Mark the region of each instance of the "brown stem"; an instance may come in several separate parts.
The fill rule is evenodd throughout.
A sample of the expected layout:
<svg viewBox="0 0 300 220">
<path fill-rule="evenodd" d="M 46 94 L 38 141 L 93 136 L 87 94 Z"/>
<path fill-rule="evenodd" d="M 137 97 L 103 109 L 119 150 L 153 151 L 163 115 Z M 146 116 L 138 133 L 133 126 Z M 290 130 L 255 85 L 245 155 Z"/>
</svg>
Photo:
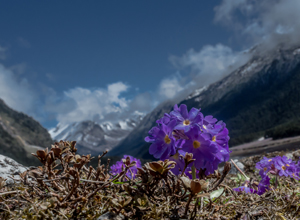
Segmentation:
<svg viewBox="0 0 300 220">
<path fill-rule="evenodd" d="M 108 182 L 104 184 L 99 188 L 97 189 L 93 192 L 89 194 L 88 194 L 87 198 L 88 200 L 93 196 L 100 190 L 102 189 L 109 184 L 117 179 L 122 175 L 123 175 L 122 171 L 121 173 L 116 176 L 116 177 L 112 179 Z"/>
<path fill-rule="evenodd" d="M 246 179 L 247 180 L 251 179 L 247 176 L 246 175 L 235 163 L 231 158 L 231 161 L 236 168 Z"/>
<path fill-rule="evenodd" d="M 77 171 L 76 174 L 76 175 L 74 183 L 71 191 L 63 200 L 63 202 L 70 198 L 73 194 L 79 185 L 80 185 L 79 180 L 79 175 Z"/>
<path fill-rule="evenodd" d="M 186 216 L 189 208 L 189 206 L 193 196 L 191 193 L 189 196 L 189 198 L 187 202 L 184 215 Z"/>
</svg>

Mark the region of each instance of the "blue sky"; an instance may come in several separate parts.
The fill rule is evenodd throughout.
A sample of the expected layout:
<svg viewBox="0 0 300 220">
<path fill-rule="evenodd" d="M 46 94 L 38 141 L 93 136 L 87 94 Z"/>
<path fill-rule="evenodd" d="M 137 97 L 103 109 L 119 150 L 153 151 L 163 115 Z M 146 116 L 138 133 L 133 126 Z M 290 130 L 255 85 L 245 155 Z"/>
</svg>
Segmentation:
<svg viewBox="0 0 300 220">
<path fill-rule="evenodd" d="M 188 93 L 192 89 L 211 83 L 228 73 L 228 66 L 238 67 L 249 59 L 240 55 L 241 51 L 258 42 L 257 38 L 267 37 L 271 30 L 275 30 L 282 20 L 283 27 L 289 27 L 291 21 L 283 16 L 278 16 L 278 24 L 270 25 L 262 14 L 268 12 L 272 20 L 272 7 L 276 12 L 276 4 L 272 4 L 271 10 L 259 5 L 254 5 L 248 0 L 222 0 L 199 1 L 160 0 L 146 1 L 135 0 L 129 1 L 82 1 L 66 0 L 64 1 L 2 1 L 0 9 L 0 78 L 4 84 L 0 90 L 0 96 L 13 108 L 31 115 L 48 128 L 55 126 L 59 122 L 68 123 L 83 120 L 93 119 L 104 120 L 117 117 L 126 117 L 135 110 L 147 112 L 160 102 L 175 97 L 179 92 Z M 279 4 L 289 5 L 286 10 L 294 7 L 292 0 L 275 2 Z M 209 73 L 214 73 L 214 78 L 205 81 Z M 260 10 L 252 9 L 259 6 Z M 283 29 L 285 33 L 290 29 Z M 270 3 L 275 1 L 265 0 Z"/>
</svg>

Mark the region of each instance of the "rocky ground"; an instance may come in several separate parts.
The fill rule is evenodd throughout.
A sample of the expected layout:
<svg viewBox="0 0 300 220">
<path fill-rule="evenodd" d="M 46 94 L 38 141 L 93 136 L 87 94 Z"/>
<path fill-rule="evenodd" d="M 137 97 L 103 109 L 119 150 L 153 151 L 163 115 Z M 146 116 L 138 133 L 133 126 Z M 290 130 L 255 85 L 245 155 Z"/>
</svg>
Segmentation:
<svg viewBox="0 0 300 220">
<path fill-rule="evenodd" d="M 281 151 L 294 151 L 300 149 L 300 136 L 294 136 L 296 137 L 285 138 L 276 140 L 272 140 L 272 138 L 268 138 L 266 139 L 262 138 L 256 141 L 232 147 L 229 149 L 233 152 L 230 154 L 232 159 L 239 159 L 257 155 L 261 155 L 274 152 Z"/>
</svg>

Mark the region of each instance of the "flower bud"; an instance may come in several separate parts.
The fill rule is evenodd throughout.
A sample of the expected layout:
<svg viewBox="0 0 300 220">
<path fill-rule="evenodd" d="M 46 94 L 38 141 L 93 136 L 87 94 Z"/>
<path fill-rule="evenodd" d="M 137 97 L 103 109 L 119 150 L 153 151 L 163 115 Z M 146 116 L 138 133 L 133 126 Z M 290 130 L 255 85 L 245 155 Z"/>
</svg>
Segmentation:
<svg viewBox="0 0 300 220">
<path fill-rule="evenodd" d="M 227 175 L 231 169 L 231 163 L 230 162 L 226 162 L 224 166 L 223 175 Z"/>
<path fill-rule="evenodd" d="M 193 154 L 191 153 L 186 153 L 184 157 L 184 159 L 186 166 L 187 166 L 194 161 L 196 160 L 194 159 L 193 158 Z"/>
<path fill-rule="evenodd" d="M 202 189 L 200 181 L 197 179 L 193 180 L 192 180 L 190 185 L 191 187 L 191 192 L 194 194 L 196 194 L 200 192 L 201 190 L 202 192 Z"/>
</svg>

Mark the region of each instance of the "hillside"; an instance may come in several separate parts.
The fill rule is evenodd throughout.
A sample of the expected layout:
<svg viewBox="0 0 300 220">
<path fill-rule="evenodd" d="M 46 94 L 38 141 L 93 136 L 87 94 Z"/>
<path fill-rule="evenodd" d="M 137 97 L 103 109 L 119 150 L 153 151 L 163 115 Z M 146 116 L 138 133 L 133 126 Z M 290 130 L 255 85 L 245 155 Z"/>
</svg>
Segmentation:
<svg viewBox="0 0 300 220">
<path fill-rule="evenodd" d="M 4 101 L 0 99 L 0 154 L 11 158 L 24 165 L 30 165 L 39 164 L 37 160 L 29 153 L 34 152 L 40 147 L 44 148 L 46 147 L 50 147 L 52 143 L 52 140 L 48 131 L 44 128 L 36 121 L 32 118 L 20 112 L 15 111 L 7 106 Z"/>
<path fill-rule="evenodd" d="M 121 120 L 114 122 L 108 121 L 104 122 L 90 121 L 90 120 L 68 124 L 63 124 L 59 123 L 55 128 L 49 130 L 50 135 L 53 139 L 58 141 L 61 140 L 76 141 L 77 145 L 78 153 L 84 154 L 88 154 L 97 155 L 102 152 L 106 150 L 110 150 L 113 148 L 129 134 L 135 127 L 139 125 L 144 115 L 143 113 L 135 112 L 129 118 Z"/>
<path fill-rule="evenodd" d="M 291 49 L 289 50 L 278 50 L 268 54 L 256 55 L 246 64 L 220 80 L 204 88 L 200 88 L 194 92 L 179 104 L 186 104 L 189 109 L 193 107 L 197 108 L 201 108 L 204 115 L 212 115 L 218 119 L 222 120 L 226 123 L 229 130 L 230 140 L 230 146 L 236 145 L 251 141 L 265 135 L 269 135 L 276 133 L 278 137 L 283 132 L 278 132 L 278 126 L 287 130 L 292 122 L 294 127 L 300 124 L 299 116 L 300 102 L 300 49 Z M 149 145 L 143 140 L 149 130 L 156 125 L 155 121 L 162 116 L 164 112 L 170 112 L 172 108 L 172 104 L 163 104 L 147 115 L 138 127 L 111 152 L 111 155 L 122 155 L 126 150 L 126 153 L 145 158 L 152 158 L 148 153 Z"/>
</svg>

